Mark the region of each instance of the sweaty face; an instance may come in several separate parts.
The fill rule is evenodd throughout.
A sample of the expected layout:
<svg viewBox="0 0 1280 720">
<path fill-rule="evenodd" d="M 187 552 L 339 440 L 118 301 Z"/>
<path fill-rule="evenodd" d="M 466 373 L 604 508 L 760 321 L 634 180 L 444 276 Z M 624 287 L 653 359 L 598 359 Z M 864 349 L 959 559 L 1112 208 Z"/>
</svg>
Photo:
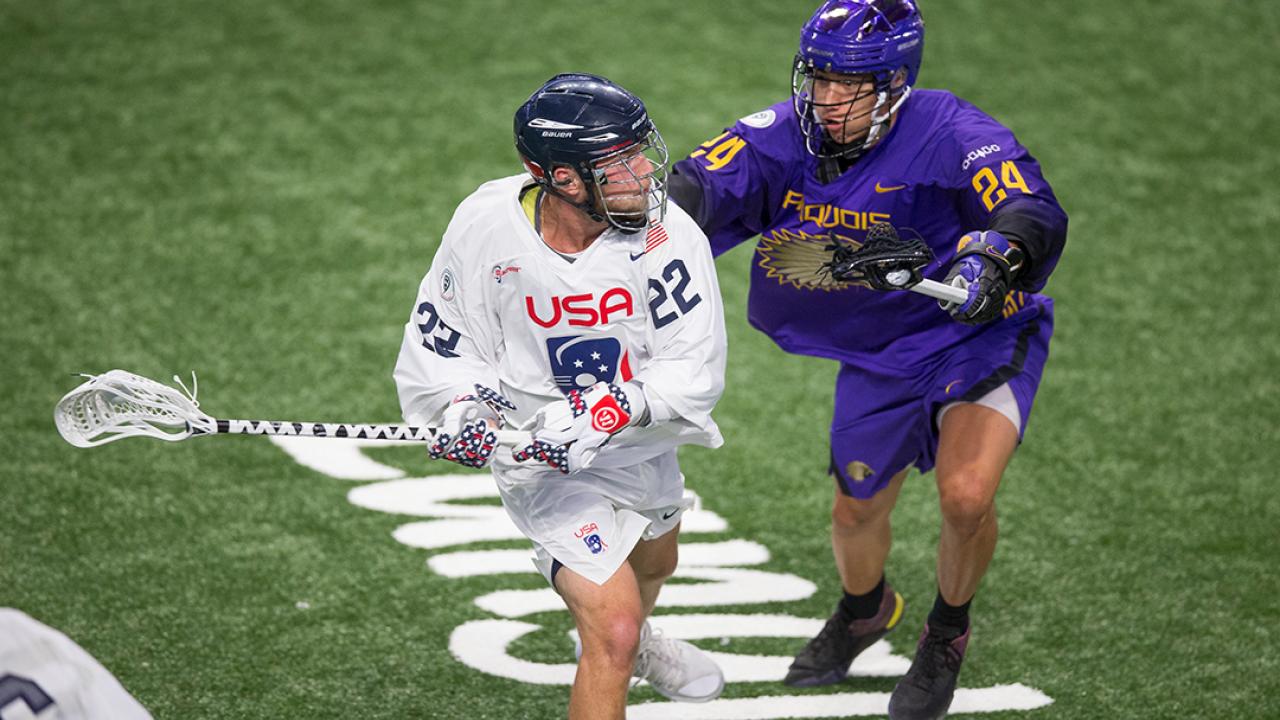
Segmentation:
<svg viewBox="0 0 1280 720">
<path fill-rule="evenodd" d="M 815 119 L 822 127 L 828 137 L 837 144 L 844 145 L 863 139 L 868 135 L 873 121 L 872 117 L 877 101 L 875 84 L 871 76 L 843 74 L 814 70 L 808 79 L 808 91 L 812 100 Z"/>
</svg>

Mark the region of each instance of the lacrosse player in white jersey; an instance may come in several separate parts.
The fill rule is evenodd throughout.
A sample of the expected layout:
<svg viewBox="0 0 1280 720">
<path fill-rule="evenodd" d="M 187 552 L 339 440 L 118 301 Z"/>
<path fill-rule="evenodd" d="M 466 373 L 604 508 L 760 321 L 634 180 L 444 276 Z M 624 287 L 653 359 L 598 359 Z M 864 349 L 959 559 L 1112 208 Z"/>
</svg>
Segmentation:
<svg viewBox="0 0 1280 720">
<path fill-rule="evenodd" d="M 35 718 L 39 720 L 151 720 L 151 716 L 111 673 L 87 652 L 64 634 L 35 620 L 21 611 L 11 608 L 0 608 L 0 719 Z"/>
<path fill-rule="evenodd" d="M 581 656 L 570 697 L 569 718 L 623 718 L 632 674 L 673 700 L 705 703 L 723 691 L 723 674 L 711 659 L 691 644 L 662 636 L 647 623 L 661 586 L 675 569 L 684 484 L 675 454 L 678 444 L 718 447 L 723 441 L 710 414 L 723 389 L 726 340 L 718 285 L 707 239 L 686 213 L 666 202 L 667 149 L 639 99 L 613 82 L 590 74 L 556 75 L 534 93 L 515 115 L 516 146 L 529 173 L 485 183 L 459 206 L 422 283 L 394 371 L 405 420 L 442 428 L 429 454 L 472 467 L 491 466 L 507 513 L 534 545 L 535 563 L 568 605 L 581 639 Z M 504 427 L 532 430 L 532 442 L 513 451 L 496 447 L 495 429 Z"/>
</svg>

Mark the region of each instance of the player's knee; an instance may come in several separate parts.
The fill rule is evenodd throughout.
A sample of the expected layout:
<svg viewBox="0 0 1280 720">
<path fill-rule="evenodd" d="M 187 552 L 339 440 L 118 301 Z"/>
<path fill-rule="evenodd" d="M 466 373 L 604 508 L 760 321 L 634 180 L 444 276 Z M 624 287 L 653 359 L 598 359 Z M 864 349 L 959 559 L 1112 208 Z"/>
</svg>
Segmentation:
<svg viewBox="0 0 1280 720">
<path fill-rule="evenodd" d="M 590 656 L 592 662 L 606 664 L 611 668 L 629 673 L 637 651 L 640 637 L 641 620 L 630 613 L 614 612 L 600 622 L 593 634 L 583 637 L 583 647 L 584 657 Z"/>
<path fill-rule="evenodd" d="M 955 482 L 940 484 L 940 505 L 943 518 L 953 529 L 968 535 L 975 534 L 995 516 L 994 499 L 990 493 L 985 490 L 986 483 L 979 477 L 964 478 L 962 473 L 960 477 L 949 478 Z"/>
<path fill-rule="evenodd" d="M 838 533 L 855 532 L 865 528 L 883 519 L 886 513 L 874 500 L 860 500 L 847 497 L 842 497 L 837 499 L 832 508 L 832 517 L 833 529 Z"/>
</svg>

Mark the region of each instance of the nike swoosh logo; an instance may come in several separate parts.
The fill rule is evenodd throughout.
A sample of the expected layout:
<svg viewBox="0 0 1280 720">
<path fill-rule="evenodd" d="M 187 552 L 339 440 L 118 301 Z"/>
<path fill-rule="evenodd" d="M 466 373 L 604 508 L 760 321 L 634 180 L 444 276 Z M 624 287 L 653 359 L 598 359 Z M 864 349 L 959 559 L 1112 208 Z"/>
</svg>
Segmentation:
<svg viewBox="0 0 1280 720">
<path fill-rule="evenodd" d="M 639 253 L 630 254 L 630 259 L 633 261 L 637 261 L 646 254 L 644 250 Z"/>
<path fill-rule="evenodd" d="M 887 187 L 883 187 L 879 182 L 877 182 L 874 189 L 876 193 L 886 193 L 896 191 L 904 188 L 907 186 L 905 184 Z"/>
<path fill-rule="evenodd" d="M 676 509 L 662 515 L 662 519 L 665 520 L 669 519 L 677 513 L 680 509 Z"/>
</svg>

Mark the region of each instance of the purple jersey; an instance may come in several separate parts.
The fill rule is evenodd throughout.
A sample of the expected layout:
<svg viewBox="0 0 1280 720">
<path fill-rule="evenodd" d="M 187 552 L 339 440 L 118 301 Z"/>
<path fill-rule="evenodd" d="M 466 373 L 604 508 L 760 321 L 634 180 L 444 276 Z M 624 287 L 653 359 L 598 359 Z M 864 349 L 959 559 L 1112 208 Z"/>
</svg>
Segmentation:
<svg viewBox="0 0 1280 720">
<path fill-rule="evenodd" d="M 915 231 L 929 244 L 937 259 L 924 270 L 925 277 L 941 280 L 955 257 L 957 240 L 967 231 L 987 229 L 991 216 L 1006 204 L 1018 204 L 1065 226 L 1066 218 L 1034 158 L 1018 143 L 1012 132 L 974 106 L 945 91 L 916 90 L 903 105 L 889 135 L 830 184 L 818 182 L 818 160 L 807 151 L 790 99 L 743 119 L 680 162 L 677 168 L 703 188 L 701 222 L 717 255 L 750 238 L 760 235 L 753 261 L 748 313 L 750 322 L 788 352 L 825 357 L 890 373 L 927 364 L 930 358 L 985 333 L 994 325 L 1051 316 L 1051 301 L 1038 294 L 1058 257 L 1044 258 L 1019 279 L 1021 289 L 1006 297 L 1003 321 L 976 327 L 956 322 L 931 299 L 914 293 L 875 291 L 859 285 L 835 283 L 825 268 L 834 241 L 860 246 L 870 226 L 886 220 L 903 232 Z"/>
</svg>

